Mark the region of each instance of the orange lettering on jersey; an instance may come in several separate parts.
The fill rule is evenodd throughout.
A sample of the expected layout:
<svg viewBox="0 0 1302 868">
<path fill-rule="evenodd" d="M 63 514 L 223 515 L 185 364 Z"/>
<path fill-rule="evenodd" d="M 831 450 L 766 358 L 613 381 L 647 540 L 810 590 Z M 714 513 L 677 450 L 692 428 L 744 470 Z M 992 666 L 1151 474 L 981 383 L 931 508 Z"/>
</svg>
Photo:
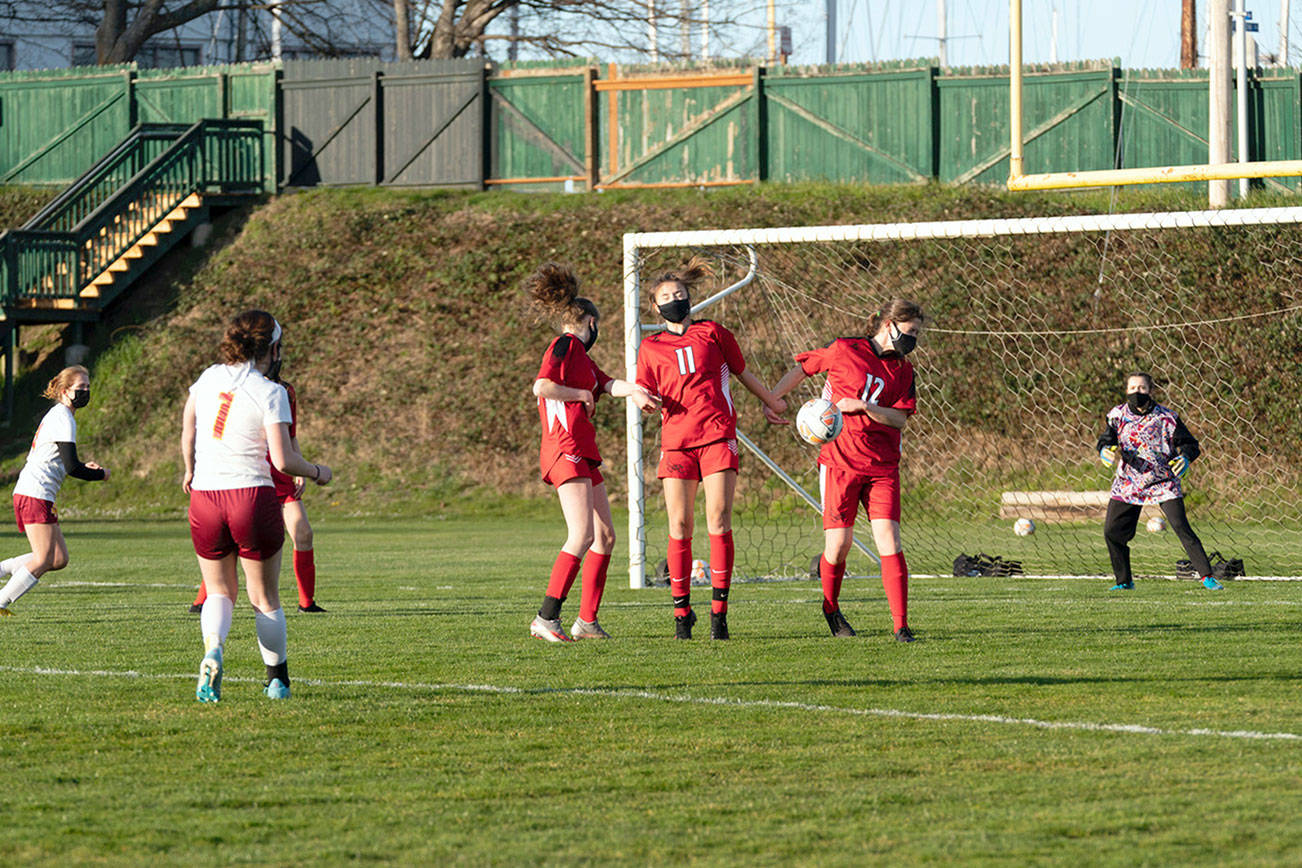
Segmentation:
<svg viewBox="0 0 1302 868">
<path fill-rule="evenodd" d="M 219 440 L 222 438 L 229 411 L 234 398 L 234 393 L 228 392 L 223 392 L 218 394 L 221 400 L 213 428 L 213 438 Z"/>
</svg>

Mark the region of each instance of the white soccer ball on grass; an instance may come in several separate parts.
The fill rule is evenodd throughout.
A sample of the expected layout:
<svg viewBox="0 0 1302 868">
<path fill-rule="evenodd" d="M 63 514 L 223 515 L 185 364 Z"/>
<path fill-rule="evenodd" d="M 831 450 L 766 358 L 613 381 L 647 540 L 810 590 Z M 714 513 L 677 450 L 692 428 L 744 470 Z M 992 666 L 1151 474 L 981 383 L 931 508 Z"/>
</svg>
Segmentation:
<svg viewBox="0 0 1302 868">
<path fill-rule="evenodd" d="M 1147 531 L 1151 533 L 1160 533 L 1166 529 L 1166 520 L 1161 515 L 1149 517 L 1145 525 Z"/>
<path fill-rule="evenodd" d="M 699 584 L 708 581 L 710 570 L 709 562 L 699 559 L 692 560 L 690 579 L 695 584 Z"/>
<path fill-rule="evenodd" d="M 1036 528 L 1035 522 L 1029 518 L 1018 518 L 1013 525 L 1013 530 L 1016 535 L 1023 537 L 1030 536 L 1035 532 Z"/>
<path fill-rule="evenodd" d="M 842 430 L 843 418 L 839 409 L 829 400 L 822 398 L 815 398 L 805 403 L 797 413 L 796 428 L 798 435 L 806 442 L 812 445 L 822 445 L 836 438 Z"/>
</svg>

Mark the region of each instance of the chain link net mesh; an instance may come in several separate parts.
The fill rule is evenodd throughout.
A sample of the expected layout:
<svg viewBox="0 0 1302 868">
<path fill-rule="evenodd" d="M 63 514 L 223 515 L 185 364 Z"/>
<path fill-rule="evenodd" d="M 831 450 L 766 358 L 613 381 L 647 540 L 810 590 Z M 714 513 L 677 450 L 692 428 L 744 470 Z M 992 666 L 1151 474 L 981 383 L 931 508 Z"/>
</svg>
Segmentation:
<svg viewBox="0 0 1302 868">
<path fill-rule="evenodd" d="M 754 282 L 696 315 L 723 323 L 736 334 L 750 369 L 771 387 L 793 365 L 792 354 L 846 335 L 864 335 L 870 315 L 893 296 L 916 300 L 927 311 L 927 325 L 915 354 L 919 410 L 904 431 L 902 537 L 912 573 L 949 575 L 956 556 L 981 552 L 1021 561 L 1028 575 L 1111 575 L 1101 527 L 1111 476 L 1093 449 L 1108 410 L 1123 400 L 1125 374 L 1139 369 L 1153 373 L 1157 400 L 1177 412 L 1203 448 L 1183 484 L 1189 516 L 1207 551 L 1243 559 L 1248 576 L 1302 576 L 1302 503 L 1297 455 L 1302 442 L 1302 227 L 1283 223 L 1237 227 L 1188 225 L 1183 228 L 1001 235 L 990 237 L 665 248 L 639 250 L 642 322 L 656 321 L 646 294 L 654 277 L 698 252 L 712 258 L 717 275 L 694 301 L 747 275 L 752 249 L 759 260 Z M 744 450 L 733 520 L 738 578 L 807 577 L 823 545 L 820 516 L 759 460 Z M 816 449 L 797 440 L 793 427 L 767 426 L 755 398 L 734 382 L 740 429 L 817 500 Z M 643 421 L 648 569 L 656 570 L 666 547 L 663 499 L 655 476 L 659 423 L 652 417 Z M 1136 576 L 1173 578 L 1183 550 L 1171 531 L 1147 532 L 1143 520 L 1131 548 Z M 788 419 L 822 388 L 816 376 L 788 396 Z M 874 559 L 852 551 L 850 573 L 877 574 Z M 702 495 L 697 507 L 697 558 L 707 558 Z M 1011 530 L 1017 517 L 1033 518 L 1037 531 L 1021 538 Z M 862 520 L 856 536 L 874 551 L 868 522 Z"/>
</svg>

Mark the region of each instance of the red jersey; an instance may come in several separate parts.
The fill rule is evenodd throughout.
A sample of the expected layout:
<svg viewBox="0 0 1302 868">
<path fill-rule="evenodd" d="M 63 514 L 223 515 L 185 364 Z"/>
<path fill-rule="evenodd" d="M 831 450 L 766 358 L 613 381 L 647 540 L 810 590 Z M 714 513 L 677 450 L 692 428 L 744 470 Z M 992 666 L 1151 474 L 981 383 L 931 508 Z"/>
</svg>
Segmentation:
<svg viewBox="0 0 1302 868">
<path fill-rule="evenodd" d="M 870 338 L 838 338 L 824 348 L 796 354 L 795 358 L 806 375 L 827 373 L 822 396 L 834 403 L 845 397 L 857 398 L 880 407 L 897 409 L 909 414 L 916 412 L 916 396 L 913 367 L 905 358 L 894 356 L 882 357 L 877 354 Z M 901 430 L 874 420 L 865 414 L 846 414 L 842 432 L 837 438 L 821 447 L 818 463 L 855 472 L 873 473 L 897 469 L 900 460 Z"/>
<path fill-rule="evenodd" d="M 683 449 L 735 438 L 737 416 L 730 393 L 731 375 L 743 373 L 746 365 L 736 340 L 728 329 L 711 320 L 691 322 L 681 336 L 665 330 L 644 339 L 639 350 L 636 382 L 646 390 L 662 399 L 661 448 L 667 450 Z"/>
<path fill-rule="evenodd" d="M 291 438 L 296 437 L 297 410 L 296 399 L 296 393 L 291 384 L 282 381 L 281 385 L 285 388 L 288 395 L 291 418 L 288 431 Z M 276 468 L 268 451 L 267 457 L 270 468 L 273 484 L 277 486 L 293 486 L 293 479 Z"/>
<path fill-rule="evenodd" d="M 539 397 L 538 407 L 542 428 L 540 455 L 541 472 L 545 474 L 561 455 L 576 455 L 599 464 L 601 459 L 595 440 L 595 430 L 583 403 L 578 401 L 563 401 Z M 568 333 L 554 339 L 545 353 L 536 379 L 546 379 L 566 387 L 589 390 L 598 400 L 612 380 L 588 356 L 581 341 Z"/>
</svg>

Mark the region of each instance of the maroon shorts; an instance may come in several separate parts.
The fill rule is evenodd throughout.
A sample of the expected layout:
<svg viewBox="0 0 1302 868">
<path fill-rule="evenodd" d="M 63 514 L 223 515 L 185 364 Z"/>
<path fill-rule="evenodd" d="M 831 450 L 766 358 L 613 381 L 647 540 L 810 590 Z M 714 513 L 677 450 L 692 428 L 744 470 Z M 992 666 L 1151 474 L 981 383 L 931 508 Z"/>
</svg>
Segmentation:
<svg viewBox="0 0 1302 868">
<path fill-rule="evenodd" d="M 543 481 L 555 487 L 574 479 L 583 478 L 590 478 L 593 488 L 605 482 L 597 463 L 582 457 L 563 453 L 552 465 L 543 476 Z"/>
<path fill-rule="evenodd" d="M 279 471 L 272 467 L 271 472 L 277 503 L 284 504 L 302 499 L 295 494 L 297 486 L 294 478 Z"/>
<path fill-rule="evenodd" d="M 858 473 L 820 464 L 820 484 L 823 507 L 823 528 L 828 529 L 853 527 L 860 502 L 864 507 L 869 519 L 886 519 L 899 522 L 901 514 L 900 499 L 900 483 L 898 469 L 880 473 Z"/>
<path fill-rule="evenodd" d="M 20 494 L 13 494 L 14 511 L 17 527 L 20 532 L 24 532 L 26 524 L 58 524 L 58 519 L 53 502 Z"/>
<path fill-rule="evenodd" d="M 273 488 L 269 486 L 213 491 L 192 490 L 189 511 L 191 534 L 196 554 L 204 559 L 217 560 L 237 551 L 240 557 L 255 560 L 266 560 L 282 549 L 285 533 L 283 514 Z"/>
<path fill-rule="evenodd" d="M 700 481 L 705 477 L 724 470 L 737 470 L 739 466 L 738 446 L 736 439 L 728 439 L 679 450 L 662 450 L 656 476 L 661 479 L 669 478 Z"/>
</svg>

